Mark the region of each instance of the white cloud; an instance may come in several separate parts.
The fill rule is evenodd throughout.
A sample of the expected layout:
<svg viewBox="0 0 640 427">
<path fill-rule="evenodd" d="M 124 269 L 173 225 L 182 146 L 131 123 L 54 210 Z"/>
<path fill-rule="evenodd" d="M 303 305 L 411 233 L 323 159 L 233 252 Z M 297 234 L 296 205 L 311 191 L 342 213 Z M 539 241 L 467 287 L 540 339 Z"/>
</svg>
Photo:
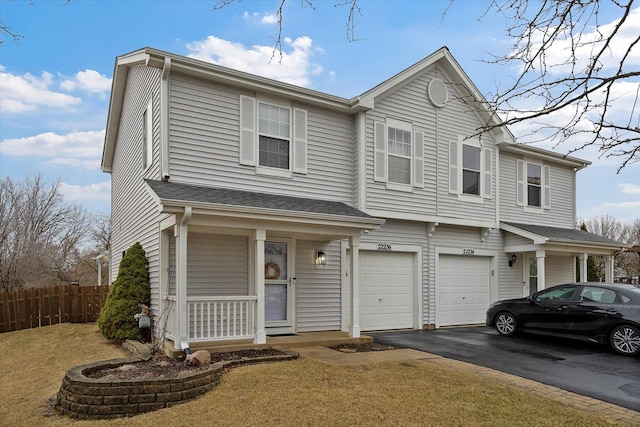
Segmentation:
<svg viewBox="0 0 640 427">
<path fill-rule="evenodd" d="M 64 80 L 60 85 L 61 89 L 68 91 L 80 90 L 91 93 L 103 93 L 108 92 L 111 88 L 111 79 L 110 79 L 94 70 L 87 69 L 79 72 L 71 79 Z"/>
<path fill-rule="evenodd" d="M 82 201 L 92 200 L 95 201 L 110 201 L 111 193 L 110 194 L 111 186 L 111 181 L 105 181 L 96 184 L 82 185 L 76 185 L 64 183 L 60 183 L 60 190 L 63 195 L 65 200 Z"/>
<path fill-rule="evenodd" d="M 29 137 L 6 139 L 0 142 L 0 152 L 8 155 L 19 156 L 49 157 L 48 163 L 52 164 L 73 166 L 93 169 L 98 167 L 102 152 L 102 146 L 104 139 L 104 130 L 98 131 L 74 132 L 64 135 L 48 132 Z"/>
<path fill-rule="evenodd" d="M 6 67 L 0 67 L 0 93 L 3 95 L 0 98 L 0 113 L 22 113 L 34 110 L 39 107 L 64 108 L 75 106 L 81 103 L 81 99 L 64 93 L 54 91 L 49 89 L 53 82 L 53 75 L 44 71 L 40 78 L 27 73 L 21 76 L 16 75 L 6 72 Z"/>
<path fill-rule="evenodd" d="M 187 56 L 242 71 L 305 87 L 310 85 L 309 75 L 313 73 L 319 73 L 318 66 L 311 64 L 312 48 L 312 39 L 305 36 L 294 39 L 286 38 L 283 41 L 282 61 L 279 61 L 279 52 L 274 53 L 274 46 L 255 45 L 249 48 L 241 44 L 228 41 L 210 35 L 205 40 L 190 42 L 186 47 L 191 53 Z M 287 46 L 291 48 L 290 52 L 285 51 Z"/>
<path fill-rule="evenodd" d="M 261 23 L 266 24 L 274 24 L 278 22 L 278 19 L 276 15 L 274 14 L 267 14 L 263 16 L 261 20 Z"/>
<path fill-rule="evenodd" d="M 640 185 L 636 184 L 628 183 L 621 183 L 623 184 L 618 184 L 621 189 L 622 192 L 626 194 L 636 194 L 640 195 Z"/>
</svg>

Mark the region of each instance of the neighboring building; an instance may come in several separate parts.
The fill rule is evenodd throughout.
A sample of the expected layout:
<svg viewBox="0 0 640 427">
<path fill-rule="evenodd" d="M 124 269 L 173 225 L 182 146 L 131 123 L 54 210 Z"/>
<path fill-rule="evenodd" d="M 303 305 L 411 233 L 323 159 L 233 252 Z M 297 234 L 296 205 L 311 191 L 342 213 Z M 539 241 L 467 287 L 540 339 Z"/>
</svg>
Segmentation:
<svg viewBox="0 0 640 427">
<path fill-rule="evenodd" d="M 267 335 L 317 331 L 342 330 L 357 338 L 361 331 L 418 328 L 483 323 L 486 309 L 493 300 L 522 296 L 551 285 L 576 280 L 576 257 L 580 258 L 581 278 L 586 276 L 586 254 L 611 256 L 624 245 L 575 229 L 576 173 L 590 162 L 516 143 L 512 134 L 500 127 L 477 137 L 477 128 L 497 120 L 485 100 L 445 47 L 356 98 L 346 99 L 145 47 L 116 59 L 102 165 L 112 180 L 112 208 L 111 275 L 115 278 L 122 255 L 136 241 L 141 243 L 149 260 L 153 313 L 166 321 L 166 334 L 179 350 L 192 343 L 245 338 L 264 344 Z"/>
</svg>

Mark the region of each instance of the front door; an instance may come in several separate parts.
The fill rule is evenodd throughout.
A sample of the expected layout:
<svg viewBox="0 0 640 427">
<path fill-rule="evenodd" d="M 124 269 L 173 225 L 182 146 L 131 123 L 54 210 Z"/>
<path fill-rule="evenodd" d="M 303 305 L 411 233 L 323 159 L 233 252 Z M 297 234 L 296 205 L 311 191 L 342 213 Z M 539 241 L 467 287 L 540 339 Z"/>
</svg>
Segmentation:
<svg viewBox="0 0 640 427">
<path fill-rule="evenodd" d="M 293 312 L 294 304 L 294 286 L 292 254 L 291 241 L 283 240 L 265 242 L 265 265 L 264 269 L 265 279 L 265 325 L 268 335 L 288 334 L 294 332 Z"/>
</svg>

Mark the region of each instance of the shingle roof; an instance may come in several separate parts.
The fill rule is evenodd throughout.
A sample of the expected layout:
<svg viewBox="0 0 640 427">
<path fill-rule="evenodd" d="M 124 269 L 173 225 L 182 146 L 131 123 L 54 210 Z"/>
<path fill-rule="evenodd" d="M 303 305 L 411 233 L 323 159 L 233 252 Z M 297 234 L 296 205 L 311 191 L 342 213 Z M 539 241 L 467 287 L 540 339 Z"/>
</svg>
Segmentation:
<svg viewBox="0 0 640 427">
<path fill-rule="evenodd" d="M 551 240 L 572 241 L 604 244 L 609 245 L 613 245 L 626 246 L 626 245 L 617 241 L 581 230 L 577 229 L 570 229 L 546 226 L 535 225 L 506 222 L 501 222 L 504 224 L 509 225 L 530 233 L 549 238 Z"/>
<path fill-rule="evenodd" d="M 218 205 L 259 208 L 273 210 L 300 212 L 360 218 L 373 220 L 375 218 L 342 202 L 261 193 L 221 188 L 196 186 L 165 181 L 149 180 L 147 178 L 146 182 L 160 199 L 186 203 L 191 202 L 208 203 Z"/>
</svg>

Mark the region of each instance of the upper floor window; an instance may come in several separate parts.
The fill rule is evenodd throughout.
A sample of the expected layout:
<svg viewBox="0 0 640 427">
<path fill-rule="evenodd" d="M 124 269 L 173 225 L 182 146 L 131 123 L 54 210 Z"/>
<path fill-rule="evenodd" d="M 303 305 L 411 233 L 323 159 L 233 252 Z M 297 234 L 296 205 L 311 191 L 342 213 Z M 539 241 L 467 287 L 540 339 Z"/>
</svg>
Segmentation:
<svg viewBox="0 0 640 427">
<path fill-rule="evenodd" d="M 449 192 L 458 195 L 459 200 L 469 201 L 478 203 L 482 203 L 484 199 L 491 199 L 492 195 L 493 175 L 492 171 L 493 161 L 492 149 L 482 147 L 479 138 L 472 139 L 472 138 L 466 140 L 461 136 L 456 140 L 449 141 Z"/>
<path fill-rule="evenodd" d="M 289 170 L 290 168 L 290 109 L 264 103 L 259 103 L 258 111 L 259 147 L 259 160 L 258 165 L 263 166 Z"/>
<path fill-rule="evenodd" d="M 268 102 L 251 97 L 240 95 L 240 126 L 239 159 L 240 164 L 255 167 L 257 173 L 286 177 L 291 177 L 293 172 L 307 174 L 307 110 L 292 107 L 282 102 Z"/>
<path fill-rule="evenodd" d="M 385 122 L 375 122 L 374 127 L 374 145 L 375 149 L 374 166 L 374 181 L 387 182 L 387 187 L 410 191 L 412 187 L 422 188 L 424 184 L 423 173 L 424 175 L 423 132 L 414 132 L 412 124 L 388 118 Z"/>
<path fill-rule="evenodd" d="M 524 206 L 526 209 L 531 207 L 531 212 L 540 212 L 544 209 L 550 209 L 550 179 L 551 171 L 550 166 L 531 161 L 517 159 L 517 190 L 516 201 L 517 205 Z"/>
<path fill-rule="evenodd" d="M 151 165 L 152 161 L 152 103 L 150 100 L 147 107 L 143 113 L 142 123 L 143 127 L 142 132 L 142 140 L 143 138 L 142 149 L 143 157 L 142 161 L 143 165 L 143 169 L 145 170 Z"/>
<path fill-rule="evenodd" d="M 462 162 L 463 166 L 462 173 L 462 192 L 466 194 L 476 195 L 480 195 L 480 185 L 481 163 L 481 148 L 472 146 L 463 143 Z"/>
<path fill-rule="evenodd" d="M 412 154 L 411 131 L 392 127 L 388 126 L 388 176 L 389 182 L 393 182 L 397 183 L 411 185 L 411 172 Z"/>
<path fill-rule="evenodd" d="M 537 164 L 527 163 L 527 206 L 541 207 L 542 185 L 542 178 L 541 176 L 542 166 Z"/>
</svg>

